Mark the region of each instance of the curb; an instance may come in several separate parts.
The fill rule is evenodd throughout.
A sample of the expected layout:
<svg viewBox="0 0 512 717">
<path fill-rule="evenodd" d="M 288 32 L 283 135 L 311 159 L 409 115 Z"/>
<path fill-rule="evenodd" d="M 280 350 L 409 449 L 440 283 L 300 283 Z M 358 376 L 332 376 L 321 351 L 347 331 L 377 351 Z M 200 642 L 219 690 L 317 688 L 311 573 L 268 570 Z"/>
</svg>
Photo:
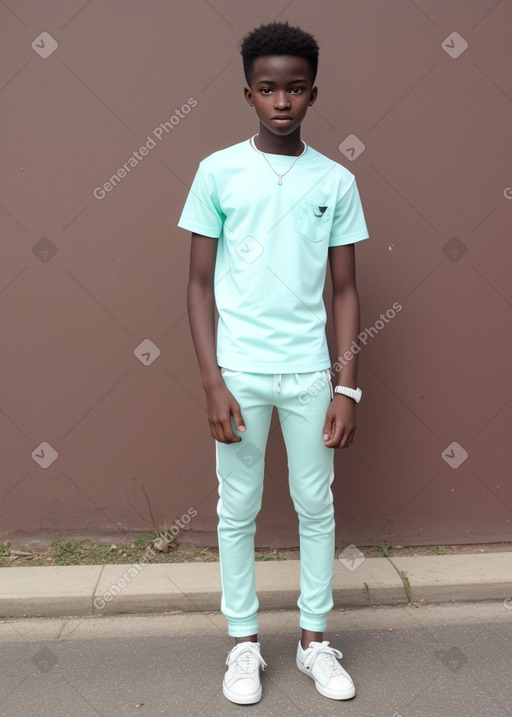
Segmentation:
<svg viewBox="0 0 512 717">
<path fill-rule="evenodd" d="M 99 615 L 219 611 L 221 595 L 219 563 L 150 564 L 50 567 L 0 568 L 0 617 L 5 618 L 32 617 L 58 617 Z M 408 604 L 403 583 L 397 571 L 404 571 L 409 581 L 413 601 L 438 602 L 467 602 L 485 600 L 501 600 L 512 609 L 512 552 L 496 553 L 407 557 L 393 557 L 393 564 L 384 558 L 367 558 L 353 570 L 337 559 L 334 565 L 333 592 L 335 608 Z M 295 609 L 299 592 L 299 561 L 256 562 L 256 582 L 261 610 Z"/>
</svg>

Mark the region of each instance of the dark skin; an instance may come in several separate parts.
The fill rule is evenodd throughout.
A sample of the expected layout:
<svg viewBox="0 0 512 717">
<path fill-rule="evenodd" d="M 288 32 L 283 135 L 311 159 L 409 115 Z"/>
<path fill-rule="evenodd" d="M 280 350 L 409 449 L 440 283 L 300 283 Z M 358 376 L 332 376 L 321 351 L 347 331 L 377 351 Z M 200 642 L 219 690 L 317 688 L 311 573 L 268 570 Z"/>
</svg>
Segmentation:
<svg viewBox="0 0 512 717">
<path fill-rule="evenodd" d="M 301 124 L 309 108 L 316 101 L 317 92 L 308 62 L 303 58 L 292 56 L 259 57 L 253 65 L 249 86 L 244 89 L 245 99 L 254 108 L 259 121 L 259 132 L 255 139 L 256 146 L 261 152 L 297 156 L 304 150 L 301 138 Z M 237 443 L 243 439 L 233 431 L 233 422 L 240 434 L 246 430 L 239 404 L 224 383 L 217 362 L 215 344 L 214 274 L 217 246 L 217 241 L 210 237 L 192 234 L 189 280 L 187 298 L 190 327 L 206 398 L 208 419 L 212 438 L 223 443 Z M 332 309 L 338 356 L 342 357 L 356 339 L 360 329 L 359 300 L 356 287 L 354 244 L 329 248 L 328 257 L 333 290 Z M 322 439 L 325 446 L 332 448 L 346 448 L 353 442 L 356 425 L 354 400 L 336 393 L 328 408 L 322 432 Z M 338 376 L 338 384 L 352 388 L 357 388 L 357 355 L 353 355 L 351 360 L 344 365 Z M 324 633 L 302 630 L 301 644 L 305 650 L 312 640 L 322 642 Z M 237 638 L 237 642 L 258 640 L 258 635 Z"/>
</svg>

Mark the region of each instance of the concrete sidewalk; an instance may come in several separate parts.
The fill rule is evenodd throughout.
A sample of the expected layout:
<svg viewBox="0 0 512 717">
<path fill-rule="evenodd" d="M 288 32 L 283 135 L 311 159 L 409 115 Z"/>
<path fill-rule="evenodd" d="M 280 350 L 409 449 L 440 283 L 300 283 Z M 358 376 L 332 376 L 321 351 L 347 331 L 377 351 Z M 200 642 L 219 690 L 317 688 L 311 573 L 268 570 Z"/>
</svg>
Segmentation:
<svg viewBox="0 0 512 717">
<path fill-rule="evenodd" d="M 219 563 L 199 563 L 47 567 L 22 567 L 0 568 L 0 617 L 54 617 L 108 614 L 219 611 L 220 602 Z M 416 557 L 392 557 L 393 564 L 386 558 L 367 558 L 360 561 L 335 561 L 333 587 L 335 608 L 387 605 L 406 605 L 407 599 L 403 582 L 397 571 L 403 571 L 409 580 L 413 602 L 423 600 L 428 603 L 456 601 L 501 600 L 512 610 L 512 552 Z M 299 561 L 256 562 L 257 587 L 261 610 L 295 609 L 299 590 Z"/>
</svg>

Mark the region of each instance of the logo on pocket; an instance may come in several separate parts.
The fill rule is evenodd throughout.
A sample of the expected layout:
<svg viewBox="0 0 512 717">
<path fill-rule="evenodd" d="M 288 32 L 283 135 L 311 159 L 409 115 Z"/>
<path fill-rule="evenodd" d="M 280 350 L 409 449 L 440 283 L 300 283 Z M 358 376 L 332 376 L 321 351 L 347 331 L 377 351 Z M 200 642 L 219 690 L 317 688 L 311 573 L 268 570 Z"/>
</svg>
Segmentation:
<svg viewBox="0 0 512 717">
<path fill-rule="evenodd" d="M 315 201 L 303 200 L 298 216 L 297 223 L 297 228 L 299 233 L 310 241 L 315 242 L 320 242 L 328 238 L 330 232 L 332 221 L 332 210 L 330 206 L 318 204 Z"/>
</svg>

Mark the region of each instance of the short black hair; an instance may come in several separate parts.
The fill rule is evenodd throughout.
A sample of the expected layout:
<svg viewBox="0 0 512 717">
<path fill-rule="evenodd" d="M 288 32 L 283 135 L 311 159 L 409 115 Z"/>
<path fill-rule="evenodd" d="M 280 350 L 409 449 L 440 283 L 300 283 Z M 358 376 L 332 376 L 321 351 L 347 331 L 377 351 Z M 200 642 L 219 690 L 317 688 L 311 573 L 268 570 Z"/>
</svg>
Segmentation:
<svg viewBox="0 0 512 717">
<path fill-rule="evenodd" d="M 298 27 L 291 27 L 287 22 L 283 23 L 276 22 L 268 24 L 261 25 L 244 37 L 241 47 L 243 62 L 244 73 L 249 86 L 251 81 L 251 74 L 254 62 L 258 57 L 278 55 L 290 55 L 305 58 L 309 64 L 311 70 L 313 83 L 316 77 L 318 65 L 319 46 L 314 37 Z"/>
</svg>

